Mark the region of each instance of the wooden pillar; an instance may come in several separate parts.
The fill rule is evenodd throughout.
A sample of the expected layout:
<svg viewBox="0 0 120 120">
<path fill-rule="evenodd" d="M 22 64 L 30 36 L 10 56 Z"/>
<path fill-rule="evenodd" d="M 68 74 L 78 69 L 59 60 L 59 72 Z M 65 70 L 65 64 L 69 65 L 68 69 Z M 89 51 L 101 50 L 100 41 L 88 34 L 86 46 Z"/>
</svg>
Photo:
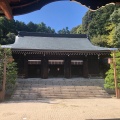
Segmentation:
<svg viewBox="0 0 120 120">
<path fill-rule="evenodd" d="M 44 57 L 41 61 L 41 76 L 43 79 L 47 79 L 48 77 L 48 60 L 45 58 Z"/>
<path fill-rule="evenodd" d="M 28 76 L 28 60 L 25 56 L 24 58 L 24 77 L 27 78 Z"/>
<path fill-rule="evenodd" d="M 67 78 L 71 78 L 71 62 L 70 58 L 66 58 L 64 62 L 64 77 Z"/>
<path fill-rule="evenodd" d="M 88 60 L 86 56 L 83 61 L 83 77 L 88 78 L 88 72 L 89 74 L 88 67 Z"/>
</svg>

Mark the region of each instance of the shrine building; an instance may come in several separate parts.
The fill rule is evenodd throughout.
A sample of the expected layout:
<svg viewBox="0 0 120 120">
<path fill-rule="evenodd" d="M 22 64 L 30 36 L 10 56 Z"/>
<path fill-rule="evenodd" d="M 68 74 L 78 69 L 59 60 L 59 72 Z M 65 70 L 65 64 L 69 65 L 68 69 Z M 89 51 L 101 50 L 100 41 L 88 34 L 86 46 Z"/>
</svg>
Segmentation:
<svg viewBox="0 0 120 120">
<path fill-rule="evenodd" d="M 15 43 L 8 45 L 2 45 L 2 48 L 11 48 L 13 56 L 14 59 L 17 64 L 18 70 L 18 76 L 23 76 L 26 78 L 34 77 L 36 78 L 37 77 L 45 79 L 51 77 L 61 77 L 65 78 L 78 77 L 83 77 L 87 78 L 91 75 L 99 75 L 100 73 L 100 69 L 104 62 L 104 59 L 108 57 L 108 55 L 109 57 L 111 52 L 109 48 L 94 46 L 87 37 L 87 35 L 81 34 L 49 34 L 25 32 L 19 32 L 18 36 L 16 36 Z"/>
</svg>

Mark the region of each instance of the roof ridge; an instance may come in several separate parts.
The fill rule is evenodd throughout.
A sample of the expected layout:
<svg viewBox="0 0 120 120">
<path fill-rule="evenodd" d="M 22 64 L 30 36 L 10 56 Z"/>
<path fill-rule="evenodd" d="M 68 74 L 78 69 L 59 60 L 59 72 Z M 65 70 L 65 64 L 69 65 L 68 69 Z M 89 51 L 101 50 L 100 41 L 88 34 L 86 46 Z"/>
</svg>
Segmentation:
<svg viewBox="0 0 120 120">
<path fill-rule="evenodd" d="M 87 38 L 87 35 L 85 34 L 51 34 L 47 33 L 35 32 L 29 32 L 23 31 L 19 31 L 18 34 L 19 37 L 30 36 L 43 37 L 60 37 L 73 38 Z"/>
</svg>

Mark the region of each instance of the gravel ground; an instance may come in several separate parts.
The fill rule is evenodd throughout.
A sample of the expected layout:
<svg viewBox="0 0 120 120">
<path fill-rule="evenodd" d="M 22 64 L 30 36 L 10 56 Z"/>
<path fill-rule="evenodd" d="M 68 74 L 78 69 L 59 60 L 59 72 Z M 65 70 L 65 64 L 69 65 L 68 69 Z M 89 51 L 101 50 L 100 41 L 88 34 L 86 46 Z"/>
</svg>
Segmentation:
<svg viewBox="0 0 120 120">
<path fill-rule="evenodd" d="M 99 98 L 95 99 L 43 99 L 36 101 L 10 101 L 2 103 L 0 103 L 0 120 L 89 120 L 108 119 L 113 120 L 115 119 L 120 120 L 120 99 L 113 98 L 101 99 L 103 98 Z"/>
</svg>

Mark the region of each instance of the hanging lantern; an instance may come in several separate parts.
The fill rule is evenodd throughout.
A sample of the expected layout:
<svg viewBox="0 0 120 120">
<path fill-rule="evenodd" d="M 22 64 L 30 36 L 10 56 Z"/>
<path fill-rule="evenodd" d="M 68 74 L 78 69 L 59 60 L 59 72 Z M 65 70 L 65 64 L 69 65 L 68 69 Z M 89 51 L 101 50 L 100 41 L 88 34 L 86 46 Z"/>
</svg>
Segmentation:
<svg viewBox="0 0 120 120">
<path fill-rule="evenodd" d="M 108 64 L 109 64 L 113 63 L 113 59 L 112 58 L 108 58 Z"/>
<path fill-rule="evenodd" d="M 11 55 L 8 59 L 8 62 L 11 63 L 14 61 L 13 57 Z"/>
</svg>

